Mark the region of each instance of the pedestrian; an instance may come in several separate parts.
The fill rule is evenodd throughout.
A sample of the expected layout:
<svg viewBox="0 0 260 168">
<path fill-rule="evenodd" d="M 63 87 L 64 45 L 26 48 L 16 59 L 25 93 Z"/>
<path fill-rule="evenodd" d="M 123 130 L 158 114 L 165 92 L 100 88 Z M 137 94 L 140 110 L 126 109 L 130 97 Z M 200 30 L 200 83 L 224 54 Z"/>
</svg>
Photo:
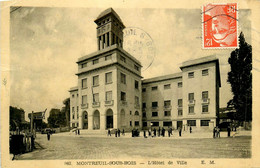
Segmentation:
<svg viewBox="0 0 260 168">
<path fill-rule="evenodd" d="M 231 131 L 230 126 L 228 126 L 227 131 L 228 135 L 227 133 L 227 136 L 230 137 L 230 133 Z"/>
<path fill-rule="evenodd" d="M 179 132 L 179 136 L 181 137 L 182 129 L 181 127 L 178 128 Z"/>
<path fill-rule="evenodd" d="M 78 135 L 80 135 L 80 130 L 78 128 Z"/>
<path fill-rule="evenodd" d="M 77 128 L 75 131 L 75 135 L 77 135 Z"/>
<path fill-rule="evenodd" d="M 117 128 L 115 131 L 115 137 L 117 137 Z"/>
<path fill-rule="evenodd" d="M 170 134 L 173 135 L 173 132 L 172 134 L 173 130 L 171 126 L 170 129 Z"/>
<path fill-rule="evenodd" d="M 149 136 L 151 136 L 151 131 L 149 129 L 148 132 Z"/>
<path fill-rule="evenodd" d="M 111 132 L 109 128 L 108 130 L 108 132 L 107 136 L 111 136 Z"/>
<path fill-rule="evenodd" d="M 216 127 L 214 127 L 213 130 L 213 138 L 217 137 L 216 136 Z"/>
<path fill-rule="evenodd" d="M 146 136 L 146 131 L 144 130 L 143 132 L 144 138 L 148 138 Z"/>
<path fill-rule="evenodd" d="M 120 137 L 120 129 L 118 129 L 118 137 Z"/>
<path fill-rule="evenodd" d="M 125 136 L 125 130 L 123 128 L 122 133 L 122 135 Z"/>
<path fill-rule="evenodd" d="M 190 125 L 190 133 L 192 133 L 192 127 Z"/>
<path fill-rule="evenodd" d="M 168 128 L 168 137 L 170 137 L 171 133 L 170 132 L 170 128 Z"/>
<path fill-rule="evenodd" d="M 218 126 L 216 129 L 217 134 L 217 138 L 220 138 L 220 128 Z"/>
<path fill-rule="evenodd" d="M 160 137 L 161 131 L 160 127 L 159 126 L 158 133 L 158 137 Z"/>
<path fill-rule="evenodd" d="M 163 126 L 162 131 L 162 135 L 164 138 L 165 134 L 165 130 Z"/>
<path fill-rule="evenodd" d="M 50 132 L 48 130 L 47 135 L 48 142 L 50 139 Z"/>
<path fill-rule="evenodd" d="M 156 129 L 154 127 L 153 132 L 154 135 L 152 136 L 156 137 Z"/>
<path fill-rule="evenodd" d="M 134 137 L 134 130 L 132 128 L 132 137 Z"/>
</svg>

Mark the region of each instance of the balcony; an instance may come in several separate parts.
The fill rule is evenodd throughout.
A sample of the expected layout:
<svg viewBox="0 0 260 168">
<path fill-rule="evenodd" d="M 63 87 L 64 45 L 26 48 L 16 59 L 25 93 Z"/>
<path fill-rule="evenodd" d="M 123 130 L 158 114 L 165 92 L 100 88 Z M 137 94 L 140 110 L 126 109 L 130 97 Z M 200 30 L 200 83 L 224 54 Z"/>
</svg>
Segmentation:
<svg viewBox="0 0 260 168">
<path fill-rule="evenodd" d="M 127 102 L 125 100 L 121 100 L 120 103 L 121 105 L 126 106 L 127 104 Z"/>
<path fill-rule="evenodd" d="M 113 106 L 114 102 L 115 101 L 111 100 L 109 101 L 105 101 L 105 106 Z"/>
<path fill-rule="evenodd" d="M 209 104 L 210 99 L 208 98 L 203 98 L 202 100 L 202 104 Z"/>
<path fill-rule="evenodd" d="M 88 103 L 84 104 L 81 104 L 81 108 L 84 109 L 88 108 Z"/>
<path fill-rule="evenodd" d="M 154 106 L 153 108 L 152 106 L 152 110 L 158 110 L 158 106 Z"/>
<path fill-rule="evenodd" d="M 170 105 L 165 105 L 164 108 L 164 110 L 171 110 L 172 106 Z"/>
<path fill-rule="evenodd" d="M 188 102 L 189 106 L 191 106 L 195 105 L 195 100 L 193 99 L 194 100 L 189 100 Z"/>
<path fill-rule="evenodd" d="M 177 109 L 178 107 L 178 110 L 182 110 L 183 106 L 182 105 L 178 105 Z"/>
<path fill-rule="evenodd" d="M 138 109 L 140 109 L 140 104 L 135 104 L 135 108 Z"/>
<path fill-rule="evenodd" d="M 94 108 L 100 107 L 100 102 L 93 102 L 92 105 L 93 109 Z"/>
</svg>

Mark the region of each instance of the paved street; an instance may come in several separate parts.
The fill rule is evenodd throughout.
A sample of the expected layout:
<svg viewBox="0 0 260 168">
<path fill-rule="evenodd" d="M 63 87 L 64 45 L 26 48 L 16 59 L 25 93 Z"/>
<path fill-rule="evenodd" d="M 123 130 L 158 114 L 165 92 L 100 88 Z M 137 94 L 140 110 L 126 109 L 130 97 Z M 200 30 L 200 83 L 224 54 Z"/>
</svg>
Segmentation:
<svg viewBox="0 0 260 168">
<path fill-rule="evenodd" d="M 177 132 L 173 137 L 167 137 L 145 138 L 141 137 L 133 138 L 129 134 L 124 137 L 116 138 L 117 137 L 98 136 L 76 135 L 69 133 L 64 133 L 60 134 L 53 134 L 50 141 L 47 141 L 46 135 L 38 134 L 36 140 L 44 149 L 39 148 L 33 152 L 24 154 L 17 157 L 18 160 L 29 160 L 33 159 L 37 160 L 70 159 L 123 159 L 159 158 L 163 159 L 164 158 L 247 158 L 251 157 L 251 136 L 247 136 L 241 135 L 234 138 L 227 138 L 225 133 L 221 134 L 222 138 L 213 139 L 205 137 L 206 133 L 199 138 L 200 133 L 189 135 L 188 133 L 184 134 L 181 138 L 177 136 Z M 206 134 L 211 137 L 211 132 Z M 189 136 L 192 138 L 187 138 Z"/>
</svg>

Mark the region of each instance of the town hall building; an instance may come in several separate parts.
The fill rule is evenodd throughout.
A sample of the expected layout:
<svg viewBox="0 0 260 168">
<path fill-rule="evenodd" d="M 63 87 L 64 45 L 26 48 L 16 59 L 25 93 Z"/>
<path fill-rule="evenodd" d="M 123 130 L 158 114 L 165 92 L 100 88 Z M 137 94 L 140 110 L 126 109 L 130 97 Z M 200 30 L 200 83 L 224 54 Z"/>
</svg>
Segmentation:
<svg viewBox="0 0 260 168">
<path fill-rule="evenodd" d="M 97 41 L 98 51 L 82 57 L 77 60 L 78 68 L 78 85 L 70 89 L 70 126 L 88 130 L 97 130 L 118 129 L 131 130 L 134 128 L 139 129 L 148 129 L 152 127 L 170 127 L 174 128 L 191 126 L 197 129 L 208 129 L 216 125 L 219 106 L 219 87 L 221 87 L 219 67 L 219 62 L 214 55 L 184 62 L 180 68 L 181 72 L 164 76 L 147 79 L 143 79 L 141 75 L 141 62 L 123 49 L 123 30 L 125 26 L 115 11 L 111 7 L 100 14 L 95 21 L 97 25 Z"/>
</svg>

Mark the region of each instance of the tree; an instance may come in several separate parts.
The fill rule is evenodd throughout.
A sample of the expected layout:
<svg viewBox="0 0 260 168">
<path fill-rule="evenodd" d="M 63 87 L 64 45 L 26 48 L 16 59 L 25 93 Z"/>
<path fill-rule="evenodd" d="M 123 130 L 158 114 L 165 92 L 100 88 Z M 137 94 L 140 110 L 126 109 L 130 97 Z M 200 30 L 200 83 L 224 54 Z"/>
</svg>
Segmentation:
<svg viewBox="0 0 260 168">
<path fill-rule="evenodd" d="M 66 125 L 69 126 L 70 124 L 70 98 L 66 98 L 63 102 L 63 104 L 66 106 L 62 108 L 62 113 L 64 111 L 66 118 Z"/>
<path fill-rule="evenodd" d="M 241 31 L 239 38 L 239 48 L 232 51 L 230 56 L 228 60 L 229 64 L 230 64 L 231 70 L 228 74 L 228 78 L 227 83 L 228 81 L 231 85 L 233 96 L 233 100 L 229 101 L 228 105 L 233 105 L 236 110 L 235 119 L 239 120 L 240 121 L 251 121 L 252 119 L 252 72 L 251 74 L 252 66 L 252 46 L 245 41 L 244 35 Z"/>
<path fill-rule="evenodd" d="M 63 126 L 67 125 L 66 124 L 66 122 L 65 113 L 60 111 L 59 109 L 53 109 L 55 108 L 51 109 L 50 114 L 48 118 L 48 125 L 49 123 L 50 127 L 55 128 Z"/>
</svg>

